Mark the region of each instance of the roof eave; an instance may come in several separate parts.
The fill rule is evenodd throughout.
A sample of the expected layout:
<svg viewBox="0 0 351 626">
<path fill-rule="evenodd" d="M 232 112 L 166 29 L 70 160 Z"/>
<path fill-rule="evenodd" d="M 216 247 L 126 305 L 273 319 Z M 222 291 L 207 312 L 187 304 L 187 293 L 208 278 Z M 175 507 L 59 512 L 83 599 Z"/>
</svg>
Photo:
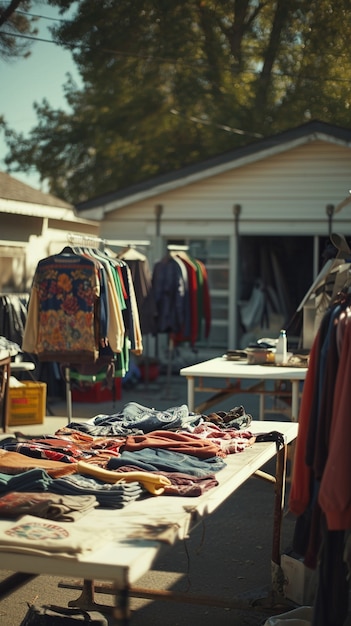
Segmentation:
<svg viewBox="0 0 351 626">
<path fill-rule="evenodd" d="M 15 214 L 30 217 L 34 217 L 54 219 L 65 221 L 81 223 L 86 223 L 94 225 L 94 221 L 90 219 L 88 220 L 79 216 L 77 216 L 73 208 L 67 208 L 41 205 L 30 203 L 24 203 L 19 201 L 0 198 L 0 213 Z"/>
<path fill-rule="evenodd" d="M 103 203 L 95 208 L 88 208 L 79 212 L 82 215 L 89 215 L 90 219 L 101 220 L 108 213 L 127 206 L 180 188 L 207 178 L 225 173 L 230 170 L 233 170 L 282 153 L 313 141 L 322 141 L 334 144 L 338 144 L 350 148 L 351 142 L 323 132 L 311 132 L 311 133 L 293 138 L 285 142 L 278 141 L 266 147 L 264 146 L 260 149 L 256 149 L 242 156 L 235 158 L 231 158 L 218 164 L 202 168 L 197 171 L 186 174 L 187 168 L 176 173 L 174 178 L 163 183 L 160 182 L 146 189 L 142 189 L 135 193 L 131 193 L 119 198 L 111 199 L 111 201 Z"/>
</svg>

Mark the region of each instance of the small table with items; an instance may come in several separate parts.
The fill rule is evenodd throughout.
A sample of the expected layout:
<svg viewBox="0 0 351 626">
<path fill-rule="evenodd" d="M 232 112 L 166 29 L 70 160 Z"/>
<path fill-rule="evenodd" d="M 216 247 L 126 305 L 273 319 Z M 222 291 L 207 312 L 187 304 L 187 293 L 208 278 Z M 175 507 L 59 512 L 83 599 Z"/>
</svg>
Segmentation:
<svg viewBox="0 0 351 626">
<path fill-rule="evenodd" d="M 187 398 L 189 410 L 199 413 L 204 413 L 209 408 L 233 395 L 240 394 L 258 394 L 260 398 L 259 418 L 263 421 L 265 412 L 265 397 L 277 395 L 291 398 L 291 409 L 289 417 L 293 421 L 297 421 L 298 417 L 300 391 L 299 386 L 305 379 L 308 367 L 277 366 L 273 364 L 252 365 L 245 361 L 231 361 L 224 356 L 211 359 L 207 361 L 180 369 L 180 375 L 187 378 Z M 287 391 L 266 389 L 266 381 L 286 381 L 291 383 L 291 392 Z M 201 404 L 195 407 L 195 392 L 216 392 Z M 220 380 L 221 384 L 212 385 L 210 379 L 216 379 L 216 383 Z M 244 380 L 253 382 L 248 386 L 241 385 Z M 195 379 L 199 380 L 195 386 Z M 204 383 L 205 378 L 208 382 Z"/>
</svg>

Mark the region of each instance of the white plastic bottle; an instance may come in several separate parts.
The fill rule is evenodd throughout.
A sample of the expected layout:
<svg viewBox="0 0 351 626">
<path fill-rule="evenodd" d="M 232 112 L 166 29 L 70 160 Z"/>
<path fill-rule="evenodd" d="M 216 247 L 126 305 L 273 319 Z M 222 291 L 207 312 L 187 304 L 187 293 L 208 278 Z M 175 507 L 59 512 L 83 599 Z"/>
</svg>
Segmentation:
<svg viewBox="0 0 351 626">
<path fill-rule="evenodd" d="M 282 329 L 280 332 L 276 347 L 275 358 L 275 363 L 278 365 L 286 363 L 287 359 L 287 337 L 286 330 Z"/>
</svg>

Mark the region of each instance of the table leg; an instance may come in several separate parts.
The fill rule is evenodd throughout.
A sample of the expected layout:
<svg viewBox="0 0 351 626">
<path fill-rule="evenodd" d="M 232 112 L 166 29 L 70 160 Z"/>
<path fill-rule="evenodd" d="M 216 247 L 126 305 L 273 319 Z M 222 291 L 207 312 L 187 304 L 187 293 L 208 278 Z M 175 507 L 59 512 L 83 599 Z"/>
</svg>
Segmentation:
<svg viewBox="0 0 351 626">
<path fill-rule="evenodd" d="M 95 606 L 94 591 L 94 581 L 92 580 L 84 579 L 82 587 L 82 592 L 80 596 L 75 600 L 68 602 L 68 606 L 77 607 L 81 607 L 87 609 L 91 608 Z"/>
<path fill-rule="evenodd" d="M 259 418 L 260 420 L 264 420 L 265 406 L 265 397 L 263 393 L 259 394 Z"/>
<path fill-rule="evenodd" d="M 285 498 L 286 476 L 287 454 L 287 446 L 286 444 L 278 451 L 276 459 L 276 477 L 275 492 L 274 513 L 273 530 L 272 553 L 271 566 L 272 564 L 272 590 L 282 596 L 283 593 L 283 577 L 280 564 L 281 562 L 281 530 Z"/>
<path fill-rule="evenodd" d="M 1 360 L 0 367 L 0 426 L 5 434 L 7 431 L 8 423 L 10 407 L 9 387 L 10 381 L 10 357 L 6 357 L 5 359 Z"/>
<path fill-rule="evenodd" d="M 193 412 L 194 410 L 194 392 L 195 394 L 194 387 L 194 377 L 187 377 L 187 399 L 189 412 Z"/>
<path fill-rule="evenodd" d="M 130 604 L 130 589 L 128 585 L 124 588 L 116 591 L 116 607 L 114 613 L 114 617 L 117 621 L 120 626 L 129 626 L 131 621 Z"/>
<path fill-rule="evenodd" d="M 299 405 L 299 381 L 297 380 L 293 380 L 292 382 L 291 380 L 292 388 L 292 392 L 291 413 L 291 420 L 295 422 L 298 421 Z"/>
<path fill-rule="evenodd" d="M 278 451 L 276 461 L 276 477 L 275 492 L 274 515 L 273 534 L 272 557 L 272 561 L 280 565 L 280 554 L 281 528 L 283 513 L 285 498 L 286 472 L 287 456 L 287 446 L 285 443 L 284 446 Z"/>
<path fill-rule="evenodd" d="M 70 368 L 66 366 L 65 371 L 66 395 L 67 411 L 67 415 L 68 425 L 72 420 L 72 395 L 70 379 Z"/>
</svg>

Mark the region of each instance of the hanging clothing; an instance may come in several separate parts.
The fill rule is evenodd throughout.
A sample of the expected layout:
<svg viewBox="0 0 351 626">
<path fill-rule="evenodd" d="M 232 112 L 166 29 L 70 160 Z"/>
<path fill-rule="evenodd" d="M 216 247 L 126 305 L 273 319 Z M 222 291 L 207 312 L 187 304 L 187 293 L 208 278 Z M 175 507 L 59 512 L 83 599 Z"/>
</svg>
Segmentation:
<svg viewBox="0 0 351 626">
<path fill-rule="evenodd" d="M 154 265 L 152 277 L 152 283 L 155 295 L 157 314 L 156 324 L 158 333 L 169 333 L 175 344 L 187 341 L 193 346 L 200 340 L 209 336 L 211 319 L 210 296 L 207 271 L 204 264 L 183 251 L 172 251 Z"/>
<path fill-rule="evenodd" d="M 176 252 L 174 255 L 175 260 L 185 268 L 186 302 L 182 331 L 173 337 L 175 343 L 179 343 L 183 341 L 189 341 L 191 345 L 194 345 L 198 337 L 199 325 L 198 303 L 197 299 L 198 295 L 198 286 L 197 267 L 192 259 L 184 252 Z"/>
<path fill-rule="evenodd" d="M 37 355 L 40 361 L 55 361 L 72 367 L 77 381 L 80 374 L 93 376 L 105 370 L 108 382 L 115 376 L 125 376 L 129 366 L 129 350 L 141 355 L 143 348 L 138 309 L 130 270 L 124 261 L 112 258 L 103 252 L 92 248 L 79 248 L 66 246 L 61 253 L 45 258 L 38 263 L 34 276 L 22 346 L 24 351 Z"/>
<path fill-rule="evenodd" d="M 211 308 L 209 284 L 207 269 L 204 263 L 198 259 L 194 259 L 194 263 L 196 264 L 197 268 L 198 297 L 197 298 L 199 320 L 198 329 L 198 335 L 197 339 L 208 338 L 209 336 L 211 324 Z"/>
<path fill-rule="evenodd" d="M 138 308 L 142 335 L 152 334 L 153 336 L 156 332 L 156 317 L 157 313 L 155 299 L 152 284 L 152 275 L 149 263 L 147 257 L 133 247 L 130 247 L 118 253 L 118 258 L 123 260 L 130 269 Z"/>
<path fill-rule="evenodd" d="M 24 329 L 27 317 L 27 309 L 29 298 L 29 294 L 23 293 L 25 294 L 0 294 L 0 336 L 6 337 L 7 339 L 16 343 L 21 347 L 23 337 Z"/>
<path fill-rule="evenodd" d="M 345 560 L 345 544 L 351 528 L 351 464 L 350 455 L 351 433 L 350 408 L 351 404 L 351 294 L 341 292 L 330 304 L 323 316 L 312 346 L 308 370 L 303 391 L 299 419 L 299 431 L 297 439 L 289 501 L 290 510 L 297 515 L 294 539 L 294 549 L 300 553 L 306 566 L 319 570 L 318 584 L 314 607 L 312 626 L 343 626 L 348 612 L 348 569 Z"/>
<path fill-rule="evenodd" d="M 23 339 L 23 351 L 37 354 L 40 360 L 45 361 L 92 361 L 97 358 L 99 350 L 99 335 L 97 322 L 100 314 L 97 309 L 100 292 L 100 284 L 97 266 L 94 262 L 84 256 L 75 254 L 72 249 L 66 248 L 60 254 L 51 256 L 38 262 L 34 277 L 28 311 L 28 316 Z"/>
<path fill-rule="evenodd" d="M 349 410 L 351 399 L 351 387 L 349 383 L 351 371 L 351 308 L 340 302 L 326 312 L 311 349 L 310 360 L 302 397 L 299 419 L 299 432 L 297 440 L 289 504 L 291 511 L 299 515 L 304 511 L 310 502 L 315 489 L 314 482 L 320 483 L 319 501 L 328 520 L 328 529 L 333 530 L 345 530 L 351 526 L 351 487 L 348 480 L 347 468 L 351 468 L 349 450 L 351 439 L 351 432 L 349 416 Z"/>
<path fill-rule="evenodd" d="M 179 263 L 170 255 L 167 255 L 159 261 L 155 263 L 152 276 L 152 283 L 154 291 L 157 310 L 157 333 L 177 333 L 181 331 L 183 326 L 185 315 L 185 307 L 186 289 L 185 280 Z"/>
<path fill-rule="evenodd" d="M 337 333 L 340 344 L 339 361 L 335 381 L 333 409 L 329 439 L 329 450 L 320 484 L 319 499 L 320 504 L 326 516 L 327 523 L 329 530 L 346 530 L 351 528 L 351 487 L 350 483 L 351 469 L 351 457 L 350 453 L 351 435 L 351 422 L 350 418 L 351 392 L 350 380 L 351 372 L 351 309 L 348 308 L 344 314 L 340 315 Z"/>
</svg>

